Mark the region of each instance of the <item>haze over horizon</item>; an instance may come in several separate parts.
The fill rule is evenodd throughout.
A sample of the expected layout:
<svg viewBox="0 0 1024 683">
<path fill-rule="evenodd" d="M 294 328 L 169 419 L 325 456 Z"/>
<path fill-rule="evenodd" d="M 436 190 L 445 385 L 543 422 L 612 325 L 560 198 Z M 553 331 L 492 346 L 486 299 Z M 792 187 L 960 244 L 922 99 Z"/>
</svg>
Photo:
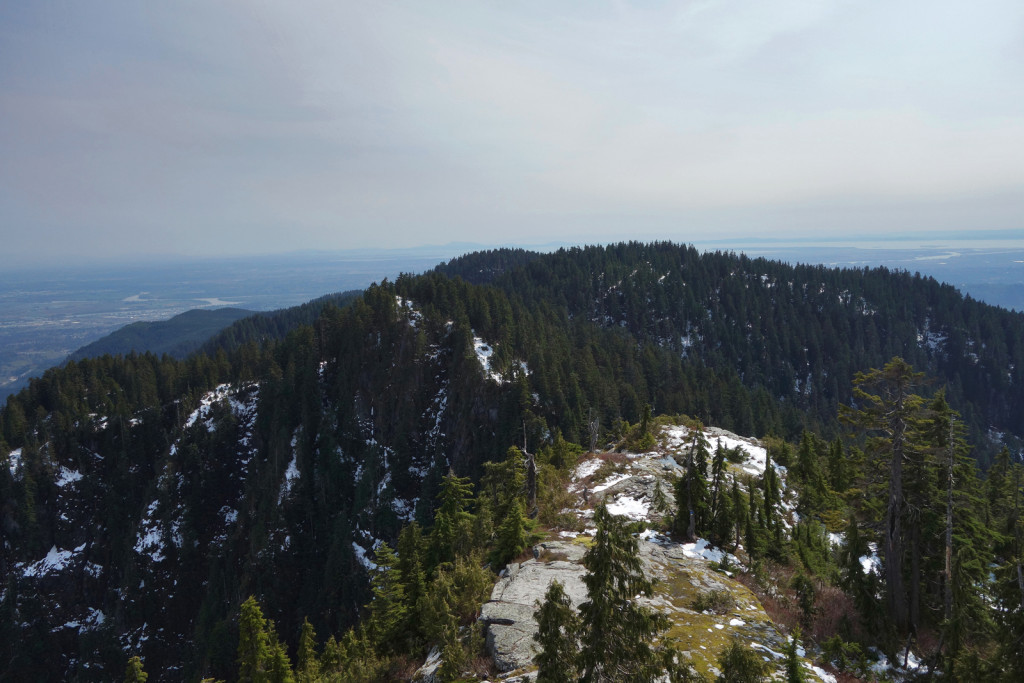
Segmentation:
<svg viewBox="0 0 1024 683">
<path fill-rule="evenodd" d="M 0 216 L 4 246 L 0 265 L 164 256 L 201 256 L 476 243 L 597 243 L 632 239 L 677 241 L 918 237 L 1024 229 L 1024 91 L 1018 85 L 1024 62 L 1024 5 L 1008 2 L 906 2 L 882 4 L 726 1 L 671 3 L 403 5 L 316 2 L 293 5 L 188 2 L 159 6 L 118 1 L 82 5 L 62 2 L 13 3 L 0 7 Z"/>
</svg>

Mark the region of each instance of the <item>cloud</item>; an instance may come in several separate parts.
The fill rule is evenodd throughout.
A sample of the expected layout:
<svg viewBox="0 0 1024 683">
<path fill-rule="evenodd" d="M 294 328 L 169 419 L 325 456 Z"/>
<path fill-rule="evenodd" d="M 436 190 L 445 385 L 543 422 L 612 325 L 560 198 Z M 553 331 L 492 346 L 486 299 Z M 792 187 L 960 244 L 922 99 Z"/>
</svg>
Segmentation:
<svg viewBox="0 0 1024 683">
<path fill-rule="evenodd" d="M 1016 205 L 1024 182 L 1018 161 L 1024 151 L 1024 92 L 1016 84 L 1024 62 L 1020 3 L 897 2 L 872 5 L 852 2 L 705 0 L 681 3 L 485 3 L 459 4 L 194 2 L 170 7 L 124 2 L 83 5 L 14 4 L 0 9 L 0 209 L 10 254 L 63 246 L 129 254 L 142 242 L 155 251 L 218 251 L 401 245 L 477 239 L 493 228 L 506 239 L 585 239 L 598 229 L 615 239 L 643 229 L 656 238 L 683 224 L 740 234 L 768 225 L 838 224 L 835 208 L 882 223 L 928 229 L 950 200 L 999 222 Z"/>
</svg>

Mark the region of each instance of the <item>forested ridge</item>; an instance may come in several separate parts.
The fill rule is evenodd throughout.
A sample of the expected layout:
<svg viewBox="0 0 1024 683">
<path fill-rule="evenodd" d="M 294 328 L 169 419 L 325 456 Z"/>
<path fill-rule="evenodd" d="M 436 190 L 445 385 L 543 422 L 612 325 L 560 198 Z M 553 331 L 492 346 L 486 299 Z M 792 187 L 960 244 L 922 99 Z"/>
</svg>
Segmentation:
<svg viewBox="0 0 1024 683">
<path fill-rule="evenodd" d="M 793 265 L 724 252 L 702 253 L 693 248 L 666 243 L 644 244 L 633 242 L 603 247 L 572 248 L 541 256 L 515 250 L 490 255 L 503 268 L 488 268 L 488 254 L 468 254 L 439 267 L 439 271 L 477 281 L 490 281 L 527 306 L 550 306 L 572 321 L 581 318 L 604 327 L 622 327 L 640 342 L 665 348 L 697 365 L 737 373 L 745 387 L 766 389 L 773 398 L 796 406 L 823 427 L 834 422 L 839 405 L 850 402 L 853 373 L 900 356 L 946 387 L 950 401 L 961 410 L 974 442 L 980 444 L 990 428 L 1023 437 L 1019 418 L 1024 412 L 1024 316 L 976 301 L 930 277 L 882 268 L 843 269 L 814 265 Z M 733 425 L 742 433 L 758 433 L 743 411 Z M 985 449 L 988 458 L 999 448 Z"/>
<path fill-rule="evenodd" d="M 0 677 L 102 680 L 121 675 L 128 655 L 141 655 L 162 680 L 238 676 L 239 608 L 253 594 L 271 615 L 286 649 L 295 653 L 306 618 L 318 633 L 345 634 L 372 600 L 370 557 L 415 522 L 433 534 L 451 477 L 483 482 L 514 445 L 545 456 L 554 470 L 566 470 L 565 443 L 591 448 L 628 439 L 654 413 L 683 414 L 742 433 L 808 444 L 813 457 L 796 468 L 807 487 L 808 512 L 834 527 L 857 517 L 873 535 L 884 516 L 867 501 L 857 505 L 853 474 L 845 481 L 838 461 L 868 462 L 880 427 L 870 422 L 870 392 L 859 396 L 856 371 L 885 367 L 895 355 L 932 379 L 923 394 L 949 401 L 986 464 L 1000 446 L 982 441 L 996 431 L 1020 437 L 1024 317 L 965 299 L 951 287 L 904 273 L 800 267 L 665 244 L 627 244 L 536 254 L 514 251 L 469 255 L 427 273 L 373 286 L 340 309 L 330 300 L 271 320 L 241 321 L 186 360 L 148 354 L 83 359 L 49 371 L 8 402 L 0 419 L 0 508 L 4 538 L 0 555 Z M 898 546 L 919 589 L 898 629 L 934 627 L 921 613 L 945 600 L 934 566 L 936 549 L 916 539 Z M 984 546 L 1012 567 L 1016 502 L 1009 451 L 996 460 L 1002 488 L 989 496 L 1001 533 Z M 907 476 L 931 511 L 942 471 L 938 460 L 925 460 Z M 494 494 L 493 530 L 477 529 L 478 545 L 489 548 L 514 503 Z M 472 576 L 485 558 L 462 554 L 441 558 L 435 545 L 431 581 L 444 561 Z M 837 419 L 843 406 L 845 420 L 866 430 L 832 461 L 826 443 L 850 430 Z M 940 427 L 907 413 L 913 434 L 933 433 L 919 452 L 942 452 Z M 746 505 L 773 535 L 768 483 L 760 503 L 749 493 Z M 447 634 L 417 634 L 416 644 L 442 643 Z M 838 468 L 838 480 L 821 483 L 824 465 Z"/>
</svg>

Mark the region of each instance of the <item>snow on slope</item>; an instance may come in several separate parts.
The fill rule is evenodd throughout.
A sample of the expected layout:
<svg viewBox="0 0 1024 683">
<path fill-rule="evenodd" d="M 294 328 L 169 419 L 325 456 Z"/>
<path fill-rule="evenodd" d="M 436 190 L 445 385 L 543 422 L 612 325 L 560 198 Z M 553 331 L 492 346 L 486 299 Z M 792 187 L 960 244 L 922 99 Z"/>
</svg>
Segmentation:
<svg viewBox="0 0 1024 683">
<path fill-rule="evenodd" d="M 552 558 L 545 560 L 544 556 L 508 567 L 485 608 L 484 620 L 494 632 L 488 635 L 501 669 L 529 666 L 530 652 L 513 643 L 527 642 L 536 625 L 518 613 L 532 614 L 533 598 L 542 599 L 547 582 L 537 577 L 548 576 L 564 582 L 572 572 L 580 537 L 593 536 L 593 507 L 602 501 L 610 513 L 648 524 L 649 528 L 637 535 L 645 572 L 655 580 L 655 592 L 643 599 L 670 619 L 669 635 L 680 643 L 702 671 L 716 675 L 717 654 L 735 637 L 764 652 L 780 675 L 782 660 L 774 656 L 784 648 L 786 639 L 771 621 L 752 591 L 735 581 L 723 565 L 743 569 L 739 558 L 701 538 L 683 544 L 656 530 L 674 508 L 673 483 L 684 471 L 677 461 L 684 461 L 690 434 L 684 427 L 670 427 L 663 429 L 657 450 L 647 453 L 604 453 L 581 460 L 572 472 L 569 491 L 576 494 L 579 508 L 569 509 L 579 517 L 584 531 L 563 530 L 557 534 L 561 538 L 540 544 Z M 730 478 L 765 470 L 766 452 L 759 442 L 716 429 L 707 431 L 712 451 L 719 440 L 727 448 L 740 448 L 747 458 L 741 463 L 730 467 Z M 694 599 L 711 591 L 725 591 L 736 600 L 729 613 L 694 612 Z M 812 662 L 804 661 L 807 679 L 835 683 L 836 678 Z"/>
</svg>

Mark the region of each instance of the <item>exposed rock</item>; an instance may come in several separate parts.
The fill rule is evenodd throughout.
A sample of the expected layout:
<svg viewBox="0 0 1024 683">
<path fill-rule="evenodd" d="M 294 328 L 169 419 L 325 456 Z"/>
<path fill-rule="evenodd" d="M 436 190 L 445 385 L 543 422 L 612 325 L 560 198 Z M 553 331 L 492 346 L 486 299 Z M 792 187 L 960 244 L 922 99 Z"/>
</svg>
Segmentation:
<svg viewBox="0 0 1024 683">
<path fill-rule="evenodd" d="M 431 649 L 425 662 L 415 673 L 412 680 L 418 683 L 437 683 L 437 678 L 436 673 L 442 662 L 442 654 L 440 648 L 435 646 Z"/>
<path fill-rule="evenodd" d="M 481 611 L 480 621 L 487 625 L 487 646 L 500 670 L 507 671 L 530 665 L 537 650 L 533 635 L 538 630 L 534 615 L 536 603 L 542 601 L 551 581 L 559 580 L 575 607 L 587 599 L 586 588 L 582 581 L 585 571 L 580 562 L 585 551 L 579 544 L 556 541 L 542 543 L 538 559 L 510 565 L 505 574 L 494 587 L 490 601 L 484 604 Z"/>
<path fill-rule="evenodd" d="M 681 544 L 647 530 L 637 538 L 645 573 L 655 582 L 654 594 L 643 599 L 650 607 L 668 616 L 671 623 L 667 636 L 676 642 L 699 672 L 714 678 L 719 672 L 716 665 L 718 656 L 734 637 L 760 651 L 776 664 L 786 641 L 763 608 L 756 596 L 717 563 L 727 559 L 729 564 L 742 570 L 738 559 L 700 539 L 695 543 Z M 480 620 L 487 625 L 487 645 L 498 667 L 511 682 L 532 667 L 537 648 L 532 636 L 538 631 L 533 613 L 553 580 L 561 581 L 574 607 L 587 600 L 582 561 L 586 546 L 577 541 L 548 541 L 535 550 L 535 559 L 509 566 L 493 590 L 491 600 L 483 606 Z M 684 441 L 676 432 L 675 443 L 663 438 L 662 451 L 639 455 L 626 454 L 628 460 L 602 470 L 603 458 L 592 458 L 579 464 L 569 490 L 580 496 L 579 516 L 588 527 L 594 511 L 588 508 L 586 497 L 604 501 L 610 512 L 657 525 L 664 514 L 654 506 L 657 499 L 664 502 L 664 512 L 673 513 L 673 482 L 682 470 L 672 455 Z M 758 443 L 718 429 L 711 436 L 743 445 L 749 459 L 743 465 L 756 468 Z M 814 669 L 813 676 L 829 681 L 828 674 Z M 698 610 L 709 603 L 713 608 Z"/>
</svg>

